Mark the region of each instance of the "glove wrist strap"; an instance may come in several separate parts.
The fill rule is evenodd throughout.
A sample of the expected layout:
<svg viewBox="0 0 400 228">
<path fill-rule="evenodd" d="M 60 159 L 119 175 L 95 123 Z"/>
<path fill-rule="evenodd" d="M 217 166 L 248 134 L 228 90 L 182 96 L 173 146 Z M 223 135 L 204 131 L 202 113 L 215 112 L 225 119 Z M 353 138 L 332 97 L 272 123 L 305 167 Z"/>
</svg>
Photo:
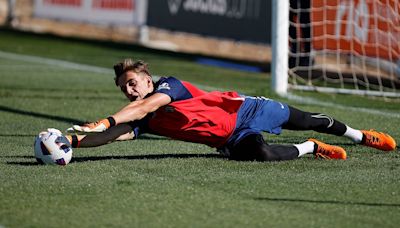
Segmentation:
<svg viewBox="0 0 400 228">
<path fill-rule="evenodd" d="M 78 148 L 80 146 L 80 142 L 77 136 L 75 135 L 71 135 L 71 144 L 72 148 Z"/>
<path fill-rule="evenodd" d="M 116 125 L 115 119 L 111 116 L 109 117 L 107 117 L 107 119 L 109 123 L 110 126 L 108 127 L 112 127 Z"/>
</svg>

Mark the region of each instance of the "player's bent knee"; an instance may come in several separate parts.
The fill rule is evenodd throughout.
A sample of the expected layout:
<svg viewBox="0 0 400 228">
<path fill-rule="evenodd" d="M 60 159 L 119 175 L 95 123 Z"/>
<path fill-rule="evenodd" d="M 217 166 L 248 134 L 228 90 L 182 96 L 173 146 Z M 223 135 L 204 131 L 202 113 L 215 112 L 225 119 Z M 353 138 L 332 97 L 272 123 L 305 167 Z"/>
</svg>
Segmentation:
<svg viewBox="0 0 400 228">
<path fill-rule="evenodd" d="M 280 160 L 280 157 L 274 152 L 274 148 L 265 143 L 264 139 L 263 139 L 262 135 L 258 134 L 253 134 L 247 136 L 238 143 L 233 149 L 230 155 L 230 159 L 234 160 L 243 161 L 275 161 Z"/>
<path fill-rule="evenodd" d="M 277 151 L 273 151 L 275 150 L 270 146 L 266 144 L 259 149 L 261 149 L 258 153 L 256 157 L 256 160 L 259 161 L 277 161 L 281 160 L 278 154 L 277 155 Z"/>
</svg>

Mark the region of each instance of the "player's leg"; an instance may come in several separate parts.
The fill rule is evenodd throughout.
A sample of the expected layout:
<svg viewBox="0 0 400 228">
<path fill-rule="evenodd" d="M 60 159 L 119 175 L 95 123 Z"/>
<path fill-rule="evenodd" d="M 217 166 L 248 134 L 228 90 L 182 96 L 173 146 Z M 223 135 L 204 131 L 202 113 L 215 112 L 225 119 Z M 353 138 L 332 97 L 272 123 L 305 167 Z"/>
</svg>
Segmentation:
<svg viewBox="0 0 400 228">
<path fill-rule="evenodd" d="M 316 140 L 310 140 L 300 144 L 292 145 L 268 145 L 260 134 L 250 134 L 245 137 L 241 140 L 231 149 L 230 154 L 230 158 L 234 160 L 249 161 L 255 160 L 258 161 L 273 161 L 292 160 L 304 155 L 312 153 L 317 157 L 328 159 L 346 159 L 346 153 L 343 148 L 337 146 L 333 146 L 320 142 Z"/>
<path fill-rule="evenodd" d="M 368 146 L 387 151 L 396 149 L 396 144 L 393 138 L 386 134 L 380 132 L 361 130 L 354 129 L 347 125 L 327 115 L 320 113 L 315 113 L 305 112 L 297 109 L 293 107 L 289 106 L 289 112 L 290 112 L 288 121 L 282 126 L 284 129 L 297 130 L 312 130 L 323 133 L 331 134 L 339 136 L 344 136 L 352 140 L 353 142 L 362 144 Z"/>
<path fill-rule="evenodd" d="M 313 113 L 302 111 L 293 107 L 289 106 L 289 118 L 287 122 L 282 126 L 284 129 L 295 130 L 312 130 L 323 133 L 331 134 L 339 136 L 343 136 L 347 129 L 346 125 L 338 121 L 327 115 L 320 113 Z M 352 138 L 356 141 L 361 141 L 362 134 L 359 130 L 353 133 L 355 134 Z"/>
<path fill-rule="evenodd" d="M 230 151 L 230 158 L 234 160 L 251 161 L 251 160 L 262 161 L 270 161 L 291 160 L 297 158 L 299 154 L 298 150 L 293 146 L 285 146 L 281 145 L 277 146 L 273 146 L 266 144 L 264 140 L 262 135 L 258 134 L 250 134 L 245 137 L 238 142 Z"/>
</svg>

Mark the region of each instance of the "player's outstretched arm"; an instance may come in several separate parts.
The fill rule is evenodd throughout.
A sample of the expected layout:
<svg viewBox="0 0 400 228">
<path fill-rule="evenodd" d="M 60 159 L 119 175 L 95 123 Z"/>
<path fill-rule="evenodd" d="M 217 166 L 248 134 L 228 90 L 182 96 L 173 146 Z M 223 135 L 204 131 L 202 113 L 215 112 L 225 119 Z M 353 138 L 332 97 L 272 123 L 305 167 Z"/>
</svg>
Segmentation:
<svg viewBox="0 0 400 228">
<path fill-rule="evenodd" d="M 147 98 L 138 101 L 132 102 L 113 115 L 112 117 L 115 121 L 115 124 L 117 124 L 129 122 L 142 119 L 148 114 L 153 112 L 162 106 L 168 105 L 171 101 L 170 96 L 162 93 L 156 93 Z"/>
<path fill-rule="evenodd" d="M 135 138 L 135 134 L 134 133 L 131 125 L 124 123 L 125 124 L 120 124 L 110 128 L 105 131 L 96 134 L 86 135 L 67 135 L 66 137 L 70 142 L 73 148 L 84 147 L 95 147 L 107 144 L 116 141 L 131 140 Z"/>
<path fill-rule="evenodd" d="M 171 100 L 170 96 L 162 93 L 156 93 L 147 98 L 140 100 L 132 102 L 113 115 L 101 120 L 81 126 L 75 125 L 67 130 L 68 132 L 89 133 L 93 133 L 102 132 L 113 126 L 120 124 L 142 119 L 148 114 L 155 111 L 160 107 L 169 104 Z"/>
</svg>

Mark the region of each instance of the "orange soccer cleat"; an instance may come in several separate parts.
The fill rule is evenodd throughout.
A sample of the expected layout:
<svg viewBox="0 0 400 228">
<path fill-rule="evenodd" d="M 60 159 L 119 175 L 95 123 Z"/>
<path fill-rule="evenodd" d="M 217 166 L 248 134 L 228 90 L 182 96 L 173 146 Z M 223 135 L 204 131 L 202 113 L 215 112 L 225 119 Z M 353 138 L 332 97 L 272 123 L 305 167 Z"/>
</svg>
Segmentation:
<svg viewBox="0 0 400 228">
<path fill-rule="evenodd" d="M 310 139 L 308 140 L 314 142 L 317 146 L 316 151 L 314 151 L 314 154 L 316 158 L 331 159 L 339 159 L 346 160 L 347 156 L 346 152 L 342 147 L 330 145 L 326 144 L 315 139 Z"/>
<path fill-rule="evenodd" d="M 389 135 L 382 132 L 378 132 L 374 130 L 360 130 L 363 134 L 363 139 L 361 143 L 363 145 L 375 148 L 380 150 L 387 151 L 391 151 L 395 149 L 396 147 L 396 143 L 394 139 Z"/>
</svg>

